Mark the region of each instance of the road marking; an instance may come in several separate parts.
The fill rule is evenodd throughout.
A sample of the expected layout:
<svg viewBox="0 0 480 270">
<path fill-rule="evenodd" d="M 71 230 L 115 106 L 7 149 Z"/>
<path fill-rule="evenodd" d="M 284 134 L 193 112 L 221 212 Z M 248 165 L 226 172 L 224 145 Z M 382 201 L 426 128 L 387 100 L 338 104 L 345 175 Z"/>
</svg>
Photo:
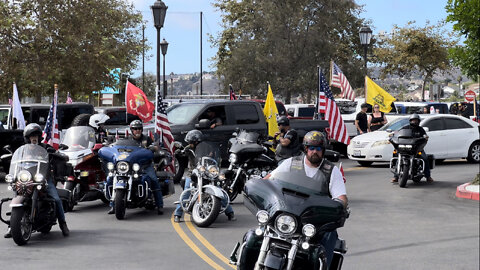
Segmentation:
<svg viewBox="0 0 480 270">
<path fill-rule="evenodd" d="M 227 265 L 234 269 L 236 269 L 234 266 L 229 264 L 229 260 L 224 256 L 212 245 L 199 233 L 193 225 L 189 216 L 185 215 L 185 222 L 188 228 L 199 241 L 213 254 L 223 262 Z"/>
<path fill-rule="evenodd" d="M 354 167 L 350 168 L 344 169 L 344 171 L 349 171 L 362 170 L 367 168 L 365 167 Z"/>
<path fill-rule="evenodd" d="M 181 228 L 179 224 L 174 222 L 174 215 L 172 215 L 171 218 L 171 223 L 177 233 L 188 246 L 202 259 L 215 269 L 220 270 L 224 270 L 226 269 L 222 267 L 216 263 L 210 258 L 192 241 L 185 233 Z"/>
</svg>

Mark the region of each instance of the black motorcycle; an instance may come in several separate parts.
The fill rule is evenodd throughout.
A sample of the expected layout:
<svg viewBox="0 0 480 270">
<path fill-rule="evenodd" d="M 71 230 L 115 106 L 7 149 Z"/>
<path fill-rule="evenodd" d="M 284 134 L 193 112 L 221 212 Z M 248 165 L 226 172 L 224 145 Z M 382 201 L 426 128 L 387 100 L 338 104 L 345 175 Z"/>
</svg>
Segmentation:
<svg viewBox="0 0 480 270">
<path fill-rule="evenodd" d="M 319 243 L 325 233 L 342 227 L 349 214 L 342 203 L 318 192 L 321 188 L 319 184 L 303 174 L 287 172 L 275 174 L 270 180 L 254 179 L 247 181 L 244 191 L 245 198 L 244 204 L 257 218 L 259 225 L 256 229 L 249 230 L 244 236 L 242 244 L 237 243 L 230 258 L 230 263 L 236 265 L 238 269 L 327 269 L 326 255 L 324 247 Z M 338 239 L 330 269 L 340 269 L 343 262 L 343 256 L 346 252 L 345 240 Z"/>
<path fill-rule="evenodd" d="M 390 141 L 394 148 L 394 155 L 390 161 L 390 170 L 399 177 L 399 187 L 406 187 L 407 180 L 411 179 L 415 182 L 419 182 L 424 176 L 424 169 L 426 165 L 424 161 L 421 157 L 423 149 L 427 143 L 426 137 L 414 138 L 411 129 L 401 129 L 393 134 Z M 432 168 L 434 160 L 433 159 L 430 163 Z"/>
<path fill-rule="evenodd" d="M 63 176 L 55 175 L 55 167 L 50 165 L 55 163 L 51 159 L 61 160 L 65 158 L 56 153 L 49 154 L 43 147 L 33 144 L 26 144 L 17 149 L 11 158 L 9 174 L 5 176 L 5 181 L 9 184 L 8 189 L 14 191 L 15 197 L 2 199 L 0 205 L 0 220 L 10 226 L 12 237 L 17 245 L 25 245 L 29 240 L 33 232 L 37 231 L 43 233 L 48 233 L 57 220 L 55 200 L 47 195 L 47 178 L 52 177 L 55 179 L 63 179 Z M 70 194 L 68 190 L 57 188 L 58 194 L 62 201 L 65 210 L 69 202 Z M 11 213 L 6 213 L 11 216 L 10 220 L 4 220 L 1 216 L 2 205 L 6 202 L 11 200 Z"/>
</svg>

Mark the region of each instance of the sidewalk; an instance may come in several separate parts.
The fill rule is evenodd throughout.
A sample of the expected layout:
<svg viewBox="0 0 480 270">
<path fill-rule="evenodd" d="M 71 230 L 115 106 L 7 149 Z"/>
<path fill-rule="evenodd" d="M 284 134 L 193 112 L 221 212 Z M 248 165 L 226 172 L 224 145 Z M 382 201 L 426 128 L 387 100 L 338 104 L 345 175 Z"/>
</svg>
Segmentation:
<svg viewBox="0 0 480 270">
<path fill-rule="evenodd" d="M 470 183 L 467 183 L 457 186 L 456 197 L 468 199 L 477 200 L 478 202 L 479 198 L 479 185 L 471 185 Z"/>
</svg>

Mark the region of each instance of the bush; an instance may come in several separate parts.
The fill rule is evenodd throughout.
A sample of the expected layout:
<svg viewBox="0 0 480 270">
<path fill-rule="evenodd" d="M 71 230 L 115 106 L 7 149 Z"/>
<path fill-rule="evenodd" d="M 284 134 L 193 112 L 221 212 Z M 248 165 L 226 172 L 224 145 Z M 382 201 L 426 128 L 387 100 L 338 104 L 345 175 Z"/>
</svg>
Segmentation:
<svg viewBox="0 0 480 270">
<path fill-rule="evenodd" d="M 480 183 L 480 172 L 479 175 L 478 173 L 474 179 L 471 184 L 475 185 L 479 185 Z"/>
</svg>

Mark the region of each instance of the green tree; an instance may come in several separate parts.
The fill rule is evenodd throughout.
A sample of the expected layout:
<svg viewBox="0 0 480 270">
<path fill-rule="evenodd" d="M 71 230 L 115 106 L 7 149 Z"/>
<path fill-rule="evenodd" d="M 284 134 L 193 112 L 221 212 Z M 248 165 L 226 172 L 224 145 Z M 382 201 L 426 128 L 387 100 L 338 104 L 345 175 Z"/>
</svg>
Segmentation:
<svg viewBox="0 0 480 270">
<path fill-rule="evenodd" d="M 361 8 L 352 1 L 320 0 L 286 0 L 282 1 L 268 0 L 259 1 L 253 0 L 216 0 L 214 6 L 223 13 L 222 25 L 224 29 L 213 41 L 214 46 L 218 47 L 218 51 L 215 57 L 218 78 L 224 78 L 224 84 L 225 89 L 231 83 L 235 89 L 242 89 L 244 94 L 255 96 L 266 97 L 267 81 L 271 84 L 274 94 L 283 96 L 288 103 L 293 93 L 302 95 L 310 99 L 311 95 L 316 95 L 317 83 L 317 64 L 322 67 L 326 76 L 328 76 L 330 60 L 334 60 L 341 68 L 348 78 L 353 88 L 357 85 L 363 85 L 363 75 L 361 54 L 362 50 L 359 40 L 358 32 L 363 22 L 358 16 Z"/>
<path fill-rule="evenodd" d="M 414 26 L 414 22 L 409 22 L 406 26 L 402 28 L 395 26 L 392 35 L 386 37 L 378 42 L 378 47 L 373 50 L 377 61 L 383 66 L 382 72 L 382 76 L 389 74 L 395 74 L 401 76 L 411 75 L 415 72 L 420 72 L 423 78 L 422 91 L 422 99 L 424 99 L 424 91 L 426 82 L 430 80 L 436 71 L 445 71 L 450 70 L 451 66 L 448 56 L 448 48 L 452 47 L 456 42 L 446 39 L 442 24 L 434 25 L 427 25 L 423 27 Z"/>
<path fill-rule="evenodd" d="M 477 80 L 480 73 L 480 4 L 480 0 L 448 0 L 446 8 L 448 14 L 446 21 L 454 23 L 453 27 L 456 32 L 465 37 L 465 40 L 463 46 L 457 46 L 449 49 L 449 54 L 455 65 L 460 67 L 463 73 L 472 79 Z"/>
<path fill-rule="evenodd" d="M 87 95 L 106 86 L 113 86 L 113 79 L 107 76 L 112 69 L 121 68 L 123 72 L 128 72 L 135 68 L 137 59 L 142 50 L 142 44 L 140 32 L 142 19 L 141 14 L 133 9 L 132 5 L 123 0 L 21 0 L 17 1 L 0 1 L 0 86 L 4 89 L 10 89 L 13 82 L 17 83 L 19 90 L 25 96 L 35 96 L 38 102 L 45 95 L 52 96 L 54 83 L 58 84 L 60 90 L 71 93 L 74 99 Z"/>
</svg>

